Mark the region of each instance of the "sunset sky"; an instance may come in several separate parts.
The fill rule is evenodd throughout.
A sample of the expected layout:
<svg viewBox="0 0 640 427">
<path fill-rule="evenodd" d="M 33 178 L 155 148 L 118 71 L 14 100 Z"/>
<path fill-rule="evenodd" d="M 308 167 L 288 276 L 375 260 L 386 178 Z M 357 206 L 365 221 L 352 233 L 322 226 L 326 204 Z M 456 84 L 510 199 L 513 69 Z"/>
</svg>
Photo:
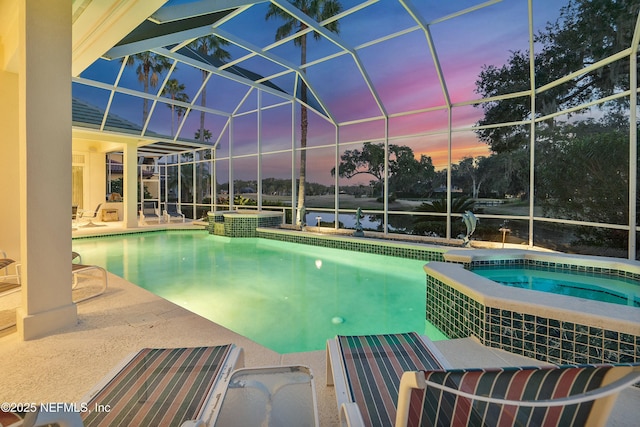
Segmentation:
<svg viewBox="0 0 640 427">
<path fill-rule="evenodd" d="M 361 147 L 361 141 L 375 141 L 384 139 L 384 120 L 364 124 L 342 125 L 347 122 L 389 115 L 389 133 L 392 143 L 410 146 L 418 158 L 421 154 L 430 155 L 437 170 L 447 166 L 447 109 L 394 118 L 398 113 L 445 106 L 446 100 L 424 32 L 419 28 L 389 40 L 367 46 L 363 44 L 418 25 L 397 0 L 381 0 L 340 20 L 339 42 L 357 52 L 360 64 L 331 41 L 324 38 L 317 41 L 310 37 L 307 61 L 314 64 L 305 69 L 313 94 L 317 94 L 340 127 L 341 150 Z M 528 50 L 527 0 L 506 0 L 451 19 L 442 18 L 485 2 L 468 0 L 447 1 L 413 0 L 414 5 L 429 26 L 442 72 L 446 91 L 452 104 L 477 99 L 475 84 L 483 65 L 503 65 L 513 51 Z M 265 19 L 267 2 L 253 6 L 219 27 L 237 39 L 260 48 L 294 65 L 300 64 L 300 50 L 290 42 L 270 49 L 276 30 L 283 21 Z M 242 102 L 248 91 L 245 85 L 214 75 L 207 84 L 207 106 L 224 114 L 241 113 L 256 109 L 258 98 L 255 91 Z M 482 109 L 470 106 L 453 107 L 453 162 L 467 156 L 489 155 L 486 144 L 477 141 L 473 132 L 466 130 L 482 117 Z M 291 148 L 291 109 L 289 105 L 263 110 L 262 153 Z M 239 116 L 234 123 L 234 155 L 257 154 L 257 113 Z M 309 177 L 323 183 L 331 183 L 330 171 L 335 158 L 334 148 L 309 149 Z M 109 112 L 142 126 L 142 99 L 116 92 Z M 533 4 L 535 33 L 544 28 L 548 21 L 555 21 L 566 0 L 536 0 Z M 179 63 L 170 77 L 185 85 L 185 93 L 192 102 L 202 83 L 202 72 L 184 63 Z M 109 84 L 114 83 L 121 65 L 120 59 L 98 61 L 82 73 L 81 77 Z M 335 143 L 335 127 L 325 119 L 310 117 L 309 148 Z M 171 108 L 158 102 L 149 122 L 148 130 L 171 137 L 172 132 Z M 274 154 L 263 158 L 263 176 L 268 178 L 270 171 L 279 178 L 290 177 L 291 155 Z M 74 83 L 74 96 L 105 110 L 109 97 L 109 91 Z M 253 57 L 236 65 L 263 76 L 270 76 L 285 70 L 282 66 L 260 57 Z M 226 121 L 225 115 L 206 114 L 205 126 L 217 141 Z M 180 135 L 191 139 L 200 125 L 200 112 L 192 111 L 186 118 Z M 118 86 L 142 92 L 134 67 L 126 67 Z M 292 73 L 270 79 L 274 83 L 291 94 L 295 80 Z M 233 44 L 225 47 L 234 61 L 248 54 L 247 50 Z M 358 66 L 364 67 L 385 111 L 379 108 Z M 270 94 L 263 94 L 262 106 L 274 105 L 284 100 Z M 229 156 L 228 137 L 224 134 L 217 157 Z M 361 4 L 365 0 L 341 0 L 344 11 Z M 255 177 L 255 171 L 244 171 L 233 165 L 239 179 Z M 165 7 L 191 2 L 170 0 Z M 238 165 L 254 165 L 257 161 L 241 160 Z M 300 130 L 297 122 L 294 129 L 298 140 Z M 312 62 L 334 55 L 324 62 Z M 175 134 L 179 123 L 175 122 L 172 129 Z M 200 105 L 199 97 L 193 104 Z"/>
</svg>

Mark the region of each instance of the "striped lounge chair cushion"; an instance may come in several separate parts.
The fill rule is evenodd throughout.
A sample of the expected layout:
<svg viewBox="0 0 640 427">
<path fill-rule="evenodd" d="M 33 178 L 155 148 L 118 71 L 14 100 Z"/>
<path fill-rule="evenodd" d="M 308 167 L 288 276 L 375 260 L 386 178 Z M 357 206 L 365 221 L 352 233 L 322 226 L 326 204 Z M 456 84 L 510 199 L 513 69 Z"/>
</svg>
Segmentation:
<svg viewBox="0 0 640 427">
<path fill-rule="evenodd" d="M 389 426 L 394 424 L 396 413 L 396 406 L 400 381 L 402 375 L 404 371 L 442 369 L 441 364 L 430 350 L 424 343 L 418 334 L 413 332 L 401 334 L 357 336 L 341 336 L 337 337 L 350 389 L 352 401 L 357 402 L 366 426 Z"/>
<path fill-rule="evenodd" d="M 88 403 L 89 412 L 83 414 L 84 426 L 132 426 L 136 425 L 179 426 L 186 420 L 197 419 L 209 393 L 216 381 L 221 367 L 231 349 L 231 345 L 210 347 L 163 349 L 143 349 L 102 389 Z M 110 411 L 93 411 L 97 404 Z"/>
<path fill-rule="evenodd" d="M 596 366 L 586 365 L 575 367 L 543 367 L 479 369 L 464 369 L 424 372 L 425 380 L 476 395 L 513 400 L 544 400 L 562 398 L 596 389 L 600 387 L 606 374 L 613 366 L 609 365 Z M 592 407 L 592 402 L 562 406 L 533 408 L 520 406 L 509 406 L 492 403 L 479 402 L 431 387 L 427 386 L 426 390 L 412 389 L 410 408 L 418 408 L 422 407 L 424 411 L 410 411 L 407 426 L 584 426 Z"/>
<path fill-rule="evenodd" d="M 15 262 L 13 259 L 3 258 L 1 258 L 0 261 L 0 270 L 6 267 Z"/>
</svg>

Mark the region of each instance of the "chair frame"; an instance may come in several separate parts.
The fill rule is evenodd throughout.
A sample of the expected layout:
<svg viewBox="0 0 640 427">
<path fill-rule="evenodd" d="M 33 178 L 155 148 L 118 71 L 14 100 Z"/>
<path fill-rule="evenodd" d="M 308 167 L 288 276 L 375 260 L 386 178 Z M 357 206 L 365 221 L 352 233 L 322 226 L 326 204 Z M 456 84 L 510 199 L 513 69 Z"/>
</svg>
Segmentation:
<svg viewBox="0 0 640 427">
<path fill-rule="evenodd" d="M 85 227 L 97 227 L 104 226 L 104 224 L 99 225 L 93 223 L 93 219 L 97 219 L 101 210 L 103 203 L 99 203 L 94 211 L 87 210 L 81 209 L 77 209 L 76 216 L 76 224 L 83 218 L 88 218 L 89 220 L 87 223 L 77 226 L 82 228 Z M 86 215 L 90 213 L 92 215 Z"/>
<path fill-rule="evenodd" d="M 183 224 L 185 221 L 185 215 L 176 207 L 176 208 L 175 212 L 169 212 L 167 208 L 169 204 L 165 202 L 165 208 L 163 211 L 163 218 L 166 223 L 170 223 L 171 222 L 173 218 L 179 219 Z"/>
<path fill-rule="evenodd" d="M 88 278 L 93 279 L 97 276 L 85 273 L 95 271 L 99 272 L 102 282 L 102 288 L 95 293 L 85 297 L 72 301 L 75 303 L 79 303 L 98 296 L 104 294 L 108 286 L 108 278 L 107 271 L 103 268 L 97 265 L 85 265 L 72 263 L 72 275 L 73 277 L 72 290 L 78 288 L 79 278 Z"/>
<path fill-rule="evenodd" d="M 5 274 L 0 275 L 0 281 L 8 280 L 11 279 L 15 279 L 17 284 L 20 285 L 20 264 L 15 262 L 15 260 L 8 258 L 6 252 L 0 250 L 0 273 L 3 269 Z M 9 274 L 9 266 L 13 266 L 15 273 L 13 274 Z"/>
<path fill-rule="evenodd" d="M 163 219 L 155 202 L 144 202 L 139 212 L 140 218 L 142 224 L 148 225 L 148 221 L 157 221 L 159 225 Z M 152 204 L 153 206 L 152 208 L 144 206 L 147 204 Z M 153 209 L 153 213 L 149 212 Z"/>
<path fill-rule="evenodd" d="M 351 389 L 348 380 L 347 370 L 341 353 L 338 339 L 327 340 L 326 353 L 326 380 L 327 386 L 334 386 L 339 415 L 341 422 L 349 426 L 365 426 L 364 420 L 359 406 L 351 397 Z M 450 369 L 451 365 L 428 337 L 424 336 L 419 336 L 421 341 L 430 353 L 431 352 L 443 369 Z"/>
</svg>

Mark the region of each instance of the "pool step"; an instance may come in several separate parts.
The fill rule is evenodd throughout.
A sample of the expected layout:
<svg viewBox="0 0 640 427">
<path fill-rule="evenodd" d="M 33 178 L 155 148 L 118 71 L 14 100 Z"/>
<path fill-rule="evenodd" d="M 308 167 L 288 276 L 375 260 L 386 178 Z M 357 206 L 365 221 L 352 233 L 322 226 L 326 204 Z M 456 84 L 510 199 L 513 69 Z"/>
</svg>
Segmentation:
<svg viewBox="0 0 640 427">
<path fill-rule="evenodd" d="M 448 340 L 434 341 L 435 344 L 449 362 L 457 368 L 470 368 L 475 367 L 482 368 L 512 366 L 543 366 L 549 364 L 538 360 L 515 354 L 500 349 L 487 347 L 482 344 L 474 337 L 463 338 Z"/>
</svg>

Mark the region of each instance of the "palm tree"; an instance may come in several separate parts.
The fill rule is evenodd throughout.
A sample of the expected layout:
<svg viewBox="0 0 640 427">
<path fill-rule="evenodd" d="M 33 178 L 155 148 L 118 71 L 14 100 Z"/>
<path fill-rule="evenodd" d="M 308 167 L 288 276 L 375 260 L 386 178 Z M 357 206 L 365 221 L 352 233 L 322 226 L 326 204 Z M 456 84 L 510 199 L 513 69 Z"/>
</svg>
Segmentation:
<svg viewBox="0 0 640 427">
<path fill-rule="evenodd" d="M 297 223 L 301 223 L 303 219 L 299 214 L 304 210 L 305 204 L 306 170 L 306 153 L 308 128 L 307 89 L 304 81 L 302 81 L 300 94 L 301 106 L 301 145 L 297 212 Z M 295 7 L 308 16 L 319 22 L 323 21 L 339 13 L 343 7 L 338 0 L 289 0 Z M 305 30 L 307 26 L 272 3 L 269 7 L 265 19 L 277 18 L 286 21 L 276 31 L 276 40 L 280 40 L 292 34 Z M 307 63 L 307 35 L 306 33 L 294 40 L 294 45 L 301 47 L 301 66 Z M 333 21 L 324 27 L 334 33 L 339 33 L 339 21 Z M 314 31 L 313 36 L 317 41 L 322 37 Z M 306 73 L 303 67 L 301 72 Z"/>
<path fill-rule="evenodd" d="M 186 107 L 179 106 L 175 106 L 175 111 L 178 124 L 185 113 L 186 113 L 187 109 Z M 189 98 L 188 94 L 184 93 L 181 93 L 177 94 L 175 99 L 178 101 L 185 102 L 185 103 L 189 102 Z"/>
<path fill-rule="evenodd" d="M 163 94 L 168 95 L 172 100 L 176 100 L 186 102 L 188 101 L 189 97 L 184 91 L 185 89 L 185 85 L 181 83 L 176 79 L 173 78 L 168 80 L 163 90 Z M 172 103 L 167 106 L 171 109 L 171 136 L 174 136 L 175 120 L 176 115 L 179 120 L 184 113 L 185 109 L 184 107 L 177 106 Z"/>
<path fill-rule="evenodd" d="M 130 56 L 127 59 L 127 66 L 132 66 L 137 63 L 136 73 L 140 82 L 143 83 L 144 92 L 149 94 L 149 87 L 157 87 L 161 73 L 165 70 L 170 67 L 170 63 L 167 58 L 147 51 Z M 143 98 L 143 125 L 146 123 L 149 112 L 148 98 Z"/>
<path fill-rule="evenodd" d="M 212 136 L 211 132 L 207 129 L 204 129 L 203 133 L 201 133 L 201 129 L 198 129 L 195 133 L 195 139 L 201 141 L 206 141 L 206 142 L 210 141 L 210 140 Z"/>
<path fill-rule="evenodd" d="M 446 216 L 418 216 L 414 221 L 413 234 L 423 235 L 433 233 L 439 236 L 444 236 L 446 233 Z M 451 213 L 462 213 L 468 211 L 474 212 L 475 200 L 466 196 L 462 196 L 451 199 Z M 431 202 L 424 202 L 419 206 L 413 210 L 419 212 L 447 213 L 447 199 L 438 199 Z"/>
<path fill-rule="evenodd" d="M 219 38 L 213 35 L 209 35 L 197 39 L 191 42 L 189 46 L 204 56 L 210 56 L 214 59 L 222 61 L 231 58 L 230 53 L 222 48 L 222 46 L 230 45 L 228 41 Z M 204 126 L 205 118 L 205 112 L 201 110 L 200 117 L 200 141 L 204 142 L 205 130 Z M 201 100 L 201 106 L 206 107 L 206 86 L 202 87 Z M 202 77 L 203 85 L 206 80 L 208 72 L 202 69 Z"/>
</svg>

